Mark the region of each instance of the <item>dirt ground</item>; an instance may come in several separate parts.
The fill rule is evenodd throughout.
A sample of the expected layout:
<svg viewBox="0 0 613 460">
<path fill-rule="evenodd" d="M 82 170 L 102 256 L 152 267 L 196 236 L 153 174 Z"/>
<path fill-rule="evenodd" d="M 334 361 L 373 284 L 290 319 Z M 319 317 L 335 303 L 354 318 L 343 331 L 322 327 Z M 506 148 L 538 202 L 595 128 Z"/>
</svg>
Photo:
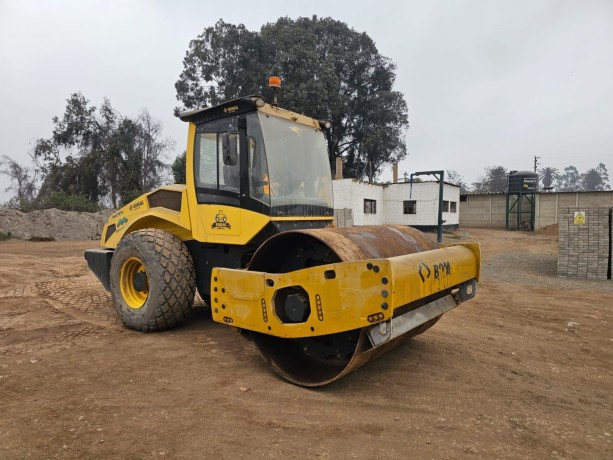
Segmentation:
<svg viewBox="0 0 613 460">
<path fill-rule="evenodd" d="M 126 330 L 118 323 L 109 296 L 87 269 L 81 252 L 96 243 L 0 241 L 0 458 L 353 458 L 384 459 L 407 458 L 613 458 L 612 438 L 613 336 L 611 329 L 613 281 L 564 280 L 556 277 L 557 250 L 556 235 L 469 229 L 450 236 L 449 241 L 480 241 L 483 249 L 483 273 L 476 298 L 444 316 L 432 329 L 333 385 L 315 391 L 287 384 L 268 369 L 249 340 L 224 325 L 211 323 L 204 308 L 196 308 L 188 325 L 165 333 L 144 334 Z"/>
</svg>

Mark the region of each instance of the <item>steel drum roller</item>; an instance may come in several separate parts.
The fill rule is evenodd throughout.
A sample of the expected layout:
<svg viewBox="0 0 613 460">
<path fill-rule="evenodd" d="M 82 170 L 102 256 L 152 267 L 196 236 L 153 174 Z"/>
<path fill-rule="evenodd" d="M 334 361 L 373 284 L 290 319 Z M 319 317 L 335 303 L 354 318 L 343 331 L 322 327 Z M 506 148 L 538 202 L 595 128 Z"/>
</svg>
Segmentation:
<svg viewBox="0 0 613 460">
<path fill-rule="evenodd" d="M 391 257 L 436 249 L 437 245 L 423 233 L 410 227 L 389 225 L 288 231 L 276 235 L 263 244 L 256 252 L 249 266 L 249 270 L 273 273 L 283 273 L 325 264 Z M 425 331 L 437 321 L 438 317 L 425 324 L 374 349 L 364 329 L 310 338 L 288 339 L 255 332 L 251 332 L 253 340 L 263 357 L 276 372 L 284 378 L 298 385 L 310 387 L 325 385 L 339 379 L 374 358 L 394 348 L 407 339 Z"/>
</svg>

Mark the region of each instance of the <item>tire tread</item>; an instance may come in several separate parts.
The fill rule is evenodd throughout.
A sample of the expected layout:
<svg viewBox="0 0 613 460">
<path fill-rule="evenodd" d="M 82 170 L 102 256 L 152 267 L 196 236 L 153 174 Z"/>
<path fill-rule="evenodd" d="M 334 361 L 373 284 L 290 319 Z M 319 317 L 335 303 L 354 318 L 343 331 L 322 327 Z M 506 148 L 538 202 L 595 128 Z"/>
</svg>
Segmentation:
<svg viewBox="0 0 613 460">
<path fill-rule="evenodd" d="M 142 256 L 151 266 L 146 268 L 148 272 L 150 286 L 149 295 L 155 298 L 148 298 L 142 309 L 153 309 L 138 315 L 126 315 L 118 304 L 117 295 L 121 296 L 114 283 L 118 282 L 111 277 L 111 286 L 116 308 L 125 325 L 129 328 L 144 332 L 160 331 L 169 329 L 183 322 L 187 317 L 192 307 L 196 288 L 196 282 L 195 273 L 191 256 L 186 246 L 178 237 L 162 230 L 150 228 L 133 232 L 122 240 L 117 250 L 118 253 L 123 247 L 133 247 L 143 252 Z M 119 270 L 111 268 L 111 273 L 117 273 Z M 156 290 L 150 287 L 155 284 Z M 112 263 L 116 262 L 114 257 Z"/>
</svg>

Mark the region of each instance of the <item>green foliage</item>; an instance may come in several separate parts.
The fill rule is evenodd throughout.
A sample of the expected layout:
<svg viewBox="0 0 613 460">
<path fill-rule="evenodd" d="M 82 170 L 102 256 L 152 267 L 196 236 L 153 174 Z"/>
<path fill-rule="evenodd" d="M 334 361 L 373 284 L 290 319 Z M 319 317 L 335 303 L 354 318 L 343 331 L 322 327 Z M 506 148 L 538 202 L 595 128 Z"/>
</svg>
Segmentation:
<svg viewBox="0 0 613 460">
<path fill-rule="evenodd" d="M 19 210 L 23 212 L 30 212 L 39 209 L 37 199 L 29 202 L 24 202 L 20 201 L 17 197 L 14 197 L 3 203 L 2 203 L 1 207 L 7 209 L 14 209 Z"/>
<path fill-rule="evenodd" d="M 583 191 L 600 191 L 604 190 L 605 184 L 599 172 L 595 168 L 591 168 L 585 173 L 581 175 L 581 187 Z"/>
<path fill-rule="evenodd" d="M 467 193 L 470 190 L 464 180 L 463 176 L 454 170 L 447 170 L 445 173 L 445 181 L 451 183 L 460 187 L 460 193 L 463 194 Z"/>
<path fill-rule="evenodd" d="M 601 177 L 603 182 L 606 184 L 606 188 L 610 190 L 610 186 L 608 186 L 609 177 L 608 172 L 606 167 L 604 163 L 599 163 L 599 165 L 595 168 L 598 173 Z"/>
<path fill-rule="evenodd" d="M 32 205 L 36 188 L 35 185 L 35 177 L 32 173 L 31 169 L 19 164 L 14 160 L 4 154 L 0 159 L 0 173 L 9 177 L 10 185 L 5 191 L 15 191 L 14 197 L 7 203 L 8 207 L 17 208 L 26 208 Z"/>
<path fill-rule="evenodd" d="M 74 93 L 69 98 L 62 118 L 54 117 L 52 136 L 46 139 L 37 139 L 32 156 L 43 179 L 38 198 L 44 198 L 60 191 L 70 196 L 80 196 L 91 202 L 96 202 L 103 197 L 109 197 L 115 208 L 118 201 L 124 201 L 137 190 L 140 194 L 156 187 L 161 183 L 161 172 L 167 167 L 162 161 L 163 154 L 172 145 L 170 141 L 161 139 L 161 125 L 144 109 L 137 118 L 122 117 L 112 106 L 109 100 L 105 99 L 99 108 L 90 105 L 88 100 L 80 93 Z"/>
<path fill-rule="evenodd" d="M 508 171 L 502 166 L 494 166 L 485 168 L 485 174 L 475 182 L 472 183 L 474 192 L 505 192 L 507 187 L 507 181 Z"/>
<path fill-rule="evenodd" d="M 72 195 L 61 191 L 59 192 L 53 192 L 47 195 L 39 197 L 27 203 L 21 202 L 17 199 L 13 198 L 1 205 L 2 208 L 11 209 L 16 209 L 26 213 L 38 210 L 49 209 L 54 208 L 65 211 L 86 212 L 96 212 L 100 210 L 100 206 L 86 197 L 81 195 Z"/>
<path fill-rule="evenodd" d="M 595 168 L 589 169 L 586 173 L 580 174 L 575 166 L 570 165 L 565 168 L 563 173 L 559 173 L 558 169 L 551 167 L 547 167 L 543 168 L 539 171 L 540 177 L 544 187 L 551 187 L 555 183 L 556 190 L 560 192 L 591 191 L 597 191 L 610 190 L 610 186 L 608 183 L 608 173 L 605 165 L 601 163 Z M 473 190 L 477 192 L 502 192 L 506 190 L 507 176 L 507 172 L 505 168 L 501 166 L 492 167 L 486 168 L 485 173 L 478 181 L 473 183 Z"/>
<path fill-rule="evenodd" d="M 556 191 L 563 192 L 590 191 L 601 191 L 610 190 L 608 171 L 604 163 L 599 163 L 596 168 L 590 168 L 586 173 L 580 173 L 575 166 L 571 165 L 567 166 L 561 174 L 556 167 L 545 167 L 538 171 L 544 188 L 555 186 Z M 485 174 L 473 183 L 473 191 L 482 193 L 493 192 L 505 192 L 507 184 L 507 170 L 501 166 L 494 166 L 485 169 Z M 465 186 L 462 182 L 461 176 L 455 171 L 447 171 L 447 180 L 458 185 Z"/>
<path fill-rule="evenodd" d="M 8 233 L 1 231 L 0 232 L 0 241 L 5 241 L 10 239 L 11 237 L 10 231 L 9 233 Z"/>
<path fill-rule="evenodd" d="M 177 97 L 187 109 L 218 104 L 223 100 L 255 93 L 271 96 L 267 85 L 267 75 L 278 74 L 284 81 L 280 99 L 280 105 L 316 118 L 331 120 L 332 128 L 326 133 L 332 169 L 338 156 L 343 158 L 345 175 L 372 180 L 378 176 L 384 165 L 403 159 L 407 155 L 403 134 L 408 125 L 408 110 L 402 94 L 393 90 L 396 66 L 387 58 L 380 55 L 372 39 L 365 33 L 359 33 L 342 22 L 327 18 L 313 18 L 281 18 L 262 27 L 259 33 L 247 30 L 244 25 L 232 25 L 221 20 L 191 41 L 184 60 L 184 69 L 175 85 Z"/>
<path fill-rule="evenodd" d="M 186 184 L 186 150 L 183 153 L 176 157 L 171 166 L 171 170 L 175 184 Z"/>
<path fill-rule="evenodd" d="M 539 172 L 540 176 L 539 177 L 542 182 L 544 188 L 548 188 L 552 187 L 554 180 L 559 180 L 560 176 L 558 169 L 551 167 L 543 167 Z"/>
<path fill-rule="evenodd" d="M 65 211 L 88 212 L 96 212 L 100 210 L 100 208 L 98 204 L 81 195 L 71 195 L 61 191 L 59 192 L 55 192 L 39 199 L 36 208 L 39 209 L 49 209 L 54 208 Z"/>
<path fill-rule="evenodd" d="M 610 190 L 611 188 L 608 183 L 609 179 L 608 172 L 606 167 L 603 163 L 599 163 L 597 167 L 589 170 L 585 175 L 585 178 L 582 174 L 582 183 L 584 190 L 589 191 L 593 190 L 596 191 Z"/>
<path fill-rule="evenodd" d="M 595 168 L 591 168 L 586 172 L 580 174 L 576 167 L 570 165 L 564 168 L 564 173 L 559 176 L 556 183 L 556 189 L 563 192 L 584 191 L 599 191 L 610 190 L 609 179 L 607 168 L 602 162 Z"/>
<path fill-rule="evenodd" d="M 131 190 L 133 191 L 126 192 L 122 195 L 120 205 L 120 207 L 122 207 L 129 203 L 133 201 L 137 198 L 142 195 L 142 192 L 138 190 Z"/>
<path fill-rule="evenodd" d="M 580 190 L 580 175 L 576 167 L 572 165 L 570 165 L 564 168 L 564 172 L 559 176 L 556 183 L 556 187 L 557 191 L 564 192 L 576 191 Z"/>
<path fill-rule="evenodd" d="M 262 48 L 261 39 L 258 33 L 248 31 L 243 24 L 236 26 L 220 20 L 212 27 L 208 27 L 195 39 L 190 42 L 188 50 L 183 61 L 184 69 L 175 85 L 178 96 L 186 108 L 196 108 L 208 105 L 214 105 L 226 99 L 260 92 L 260 88 L 266 83 L 265 69 L 261 69 Z M 215 86 L 203 83 L 219 82 Z M 260 68 L 260 75 L 256 72 Z"/>
</svg>

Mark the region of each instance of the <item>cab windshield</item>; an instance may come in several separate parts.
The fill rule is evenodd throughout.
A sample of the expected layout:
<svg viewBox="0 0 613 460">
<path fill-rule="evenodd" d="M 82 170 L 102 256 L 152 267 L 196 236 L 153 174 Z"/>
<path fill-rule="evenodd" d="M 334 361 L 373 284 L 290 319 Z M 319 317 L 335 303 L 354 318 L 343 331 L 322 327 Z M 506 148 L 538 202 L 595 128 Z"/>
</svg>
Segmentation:
<svg viewBox="0 0 613 460">
<path fill-rule="evenodd" d="M 331 215 L 333 206 L 331 175 L 325 139 L 321 130 L 258 112 L 258 118 L 265 148 L 265 154 L 260 162 L 261 174 L 256 173 L 252 168 L 252 184 L 259 185 L 266 201 L 270 200 L 272 214 L 279 216 L 294 216 L 298 215 L 313 216 Z M 263 176 L 260 183 L 258 175 Z M 250 162 L 253 169 L 255 163 Z"/>
</svg>

